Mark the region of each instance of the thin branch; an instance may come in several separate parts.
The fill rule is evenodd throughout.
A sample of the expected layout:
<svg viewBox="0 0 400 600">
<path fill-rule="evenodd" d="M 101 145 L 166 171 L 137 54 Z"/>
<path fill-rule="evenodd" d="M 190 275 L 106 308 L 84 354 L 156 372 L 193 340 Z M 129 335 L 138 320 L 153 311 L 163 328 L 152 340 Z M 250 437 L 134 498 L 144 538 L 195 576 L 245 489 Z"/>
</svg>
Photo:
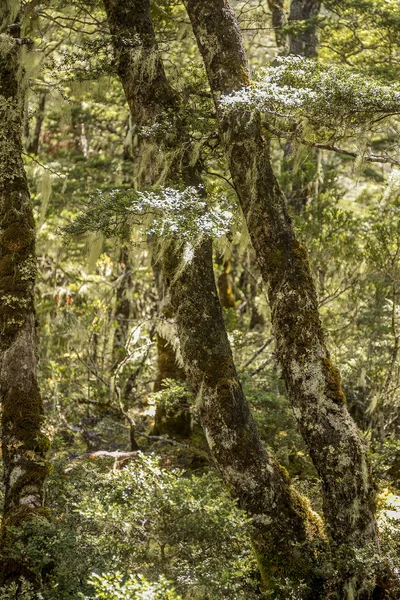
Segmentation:
<svg viewBox="0 0 400 600">
<path fill-rule="evenodd" d="M 229 185 L 237 194 L 237 190 L 233 183 L 227 178 L 224 176 L 218 173 L 210 171 L 206 171 L 206 174 L 211 175 L 218 177 L 222 179 L 229 184 Z"/>
<path fill-rule="evenodd" d="M 272 356 L 265 360 L 261 365 L 251 372 L 251 376 L 257 375 L 259 373 L 267 366 L 274 361 L 275 357 L 273 354 Z"/>
<path fill-rule="evenodd" d="M 323 149 L 355 158 L 359 158 L 360 154 L 354 151 L 347 150 L 330 143 L 320 143 L 300 138 L 296 140 L 305 146 L 319 149 Z M 363 161 L 377 163 L 387 163 L 400 166 L 400 161 L 388 155 L 377 155 L 373 154 L 365 155 L 361 155 Z M 278 129 L 269 123 L 264 123 L 266 129 L 278 137 L 282 137 L 290 139 L 296 137 L 296 132 L 290 132 Z M 386 117 L 391 115 L 385 115 Z"/>
<path fill-rule="evenodd" d="M 84 361 L 76 350 L 74 350 L 75 353 L 79 361 L 86 367 L 89 372 L 93 375 L 100 381 L 108 388 L 109 387 L 109 383 L 102 377 L 92 368 L 91 368 L 89 364 Z"/>
<path fill-rule="evenodd" d="M 42 168 L 50 172 L 56 176 L 61 179 L 66 179 L 66 175 L 61 175 L 49 167 L 45 165 L 31 155 L 25 152 L 22 152 L 22 154 L 30 159 L 37 164 Z"/>
<path fill-rule="evenodd" d="M 243 368 L 245 368 L 249 366 L 262 352 L 267 346 L 271 344 L 274 338 L 270 336 L 266 341 L 261 347 L 257 349 L 257 350 L 253 355 L 243 366 Z"/>
<path fill-rule="evenodd" d="M 307 146 L 326 150 L 331 151 L 353 157 L 354 158 L 358 158 L 359 154 L 356 152 L 343 149 L 336 146 L 332 144 L 316 143 L 308 140 L 300 140 L 301 143 Z M 375 155 L 371 154 L 362 156 L 362 160 L 367 162 L 380 163 L 388 163 L 400 166 L 400 160 L 396 160 L 395 158 L 385 155 Z"/>
</svg>

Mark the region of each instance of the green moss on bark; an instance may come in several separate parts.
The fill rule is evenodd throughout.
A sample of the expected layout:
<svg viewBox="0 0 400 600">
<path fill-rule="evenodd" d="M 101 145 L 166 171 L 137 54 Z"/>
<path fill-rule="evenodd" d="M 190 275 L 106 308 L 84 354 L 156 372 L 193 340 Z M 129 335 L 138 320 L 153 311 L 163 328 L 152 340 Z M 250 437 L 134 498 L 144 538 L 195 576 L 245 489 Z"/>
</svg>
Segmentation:
<svg viewBox="0 0 400 600">
<path fill-rule="evenodd" d="M 15 222 L 3 230 L 0 236 L 0 245 L 5 247 L 5 249 L 13 252 L 17 252 L 31 246 L 35 238 L 35 234 L 32 226 L 22 223 Z"/>
<path fill-rule="evenodd" d="M 337 367 L 333 364 L 329 358 L 325 357 L 321 359 L 323 366 L 326 384 L 326 394 L 328 398 L 339 405 L 346 404 L 346 398 L 341 386 L 341 378 L 340 373 Z"/>
<path fill-rule="evenodd" d="M 36 585 L 41 577 L 29 561 L 16 560 L 12 553 L 15 541 L 28 540 L 34 535 L 35 524 L 48 517 L 48 512 L 44 507 L 44 484 L 50 469 L 45 457 L 50 444 L 42 429 L 43 421 L 43 406 L 36 376 L 36 362 L 35 349 L 36 343 L 34 299 L 35 266 L 35 231 L 32 207 L 22 157 L 22 119 L 24 102 L 23 71 L 21 64 L 22 46 L 6 33 L 0 34 L 0 280 L 0 384 L 2 408 L 2 449 L 4 472 L 5 493 L 1 540 L 0 582 L 4 584 L 24 577 Z M 11 14 L 3 4 L 0 8 L 0 21 L 7 32 L 7 19 Z"/>
</svg>

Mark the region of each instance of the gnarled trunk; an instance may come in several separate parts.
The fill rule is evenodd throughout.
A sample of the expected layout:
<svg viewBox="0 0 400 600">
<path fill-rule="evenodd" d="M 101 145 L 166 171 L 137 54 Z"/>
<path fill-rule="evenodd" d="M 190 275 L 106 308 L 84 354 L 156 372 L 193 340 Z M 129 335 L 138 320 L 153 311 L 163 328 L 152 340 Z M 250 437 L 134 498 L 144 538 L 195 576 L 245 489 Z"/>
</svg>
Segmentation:
<svg viewBox="0 0 400 600">
<path fill-rule="evenodd" d="M 218 115 L 221 135 L 224 140 L 231 173 L 245 217 L 262 276 L 267 285 L 278 356 L 295 415 L 323 485 L 324 497 L 324 512 L 330 536 L 334 543 L 379 553 L 377 529 L 374 515 L 376 506 L 375 487 L 370 472 L 365 443 L 347 410 L 338 370 L 331 363 L 318 314 L 316 292 L 309 265 L 306 251 L 297 241 L 282 192 L 272 170 L 267 144 L 263 138 L 260 119 L 257 114 L 234 110 L 222 112 L 219 98 L 250 83 L 249 69 L 238 24 L 233 11 L 226 0 L 184 0 L 206 68 Z M 356 583 L 352 573 L 346 581 L 343 593 L 344 599 L 374 585 L 364 573 Z"/>
<path fill-rule="evenodd" d="M 19 25 L 16 21 L 18 14 L 19 2 L 7 3 L 0 6 L 0 30 L 1 34 L 0 57 L 0 388 L 2 407 L 2 446 L 5 492 L 3 530 L 2 529 L 0 580 L 4 583 L 24 576 L 38 583 L 31 570 L 29 560 L 20 561 L 10 558 L 9 553 L 14 542 L 21 534 L 23 524 L 27 521 L 39 520 L 45 518 L 44 499 L 44 485 L 49 469 L 45 456 L 50 443 L 42 430 L 43 420 L 43 407 L 36 375 L 36 343 L 34 297 L 34 288 L 36 271 L 35 228 L 28 186 L 22 158 L 22 119 L 24 102 L 23 75 L 21 64 L 21 54 L 27 41 L 20 38 Z"/>
</svg>

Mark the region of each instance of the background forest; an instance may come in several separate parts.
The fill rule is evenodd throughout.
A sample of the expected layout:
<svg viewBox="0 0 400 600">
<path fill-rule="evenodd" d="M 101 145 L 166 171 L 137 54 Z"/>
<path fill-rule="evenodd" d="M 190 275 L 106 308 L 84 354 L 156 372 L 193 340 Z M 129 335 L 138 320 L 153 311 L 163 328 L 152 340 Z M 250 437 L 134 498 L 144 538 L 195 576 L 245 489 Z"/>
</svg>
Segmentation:
<svg viewBox="0 0 400 600">
<path fill-rule="evenodd" d="M 395 0 L 236 0 L 231 0 L 254 79 L 240 89 L 217 95 L 196 42 L 193 14 L 202 1 L 151 0 L 151 32 L 144 2 L 123 0 L 24 0 L 21 6 L 8 0 L 1 10 L 0 54 L 10 31 L 7 8 L 19 15 L 24 91 L 22 152 L 35 217 L 37 269 L 35 292 L 38 380 L 44 407 L 43 429 L 50 442 L 45 512 L 38 519 L 11 522 L 12 545 L 3 531 L 3 584 L 0 599 L 249 600 L 260 598 L 399 598 L 400 514 L 400 156 L 398 144 L 400 121 L 400 4 Z M 348 410 L 366 443 L 377 488 L 377 520 L 380 530 L 380 554 L 344 543 L 319 568 L 319 579 L 347 581 L 338 593 L 334 583 L 312 592 L 299 566 L 272 570 L 266 585 L 250 501 L 229 478 L 230 445 L 214 440 L 207 385 L 200 384 L 196 369 L 235 370 L 219 359 L 210 367 L 208 344 L 224 325 L 203 310 L 205 260 L 204 239 L 213 241 L 212 260 L 223 318 L 239 379 L 263 444 L 284 469 L 299 497 L 307 496 L 316 515 L 324 515 L 326 486 L 316 459 L 288 396 L 284 351 L 280 350 L 271 293 L 263 275 L 251 230 L 251 207 L 240 207 L 241 183 L 233 174 L 235 159 L 224 150 L 226 130 L 239 126 L 245 113 L 249 132 L 253 122 L 260 123 L 273 170 L 285 196 L 296 236 L 308 251 L 327 347 L 340 372 Z M 391 585 L 378 584 L 366 594 L 368 575 L 380 569 L 391 573 Z M 241 449 L 244 464 L 255 454 L 251 433 Z M 291 534 L 277 508 L 276 519 L 282 518 L 281 543 L 291 545 Z M 2 288 L 1 303 L 12 308 L 13 298 Z M 230 430 L 228 418 L 223 417 L 216 428 Z M 3 145 L 0 168 L 7 162 L 7 144 Z M 232 414 L 242 419 L 239 399 Z M 198 318 L 182 332 L 193 312 Z M 333 367 L 330 376 L 335 386 L 338 378 Z M 139 20 L 137 31 L 130 10 Z M 7 115 L 0 105 L 2 124 Z"/>
</svg>

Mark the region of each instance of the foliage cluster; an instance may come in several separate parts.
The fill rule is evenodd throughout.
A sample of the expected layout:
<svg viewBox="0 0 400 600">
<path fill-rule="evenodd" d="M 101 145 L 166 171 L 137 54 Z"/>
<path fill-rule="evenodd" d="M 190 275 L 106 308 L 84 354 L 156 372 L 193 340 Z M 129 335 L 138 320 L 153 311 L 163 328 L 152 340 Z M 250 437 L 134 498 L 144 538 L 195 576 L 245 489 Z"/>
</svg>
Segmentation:
<svg viewBox="0 0 400 600">
<path fill-rule="evenodd" d="M 138 453 L 128 464 L 116 463 L 112 469 L 113 460 L 89 455 L 69 461 L 65 458 L 57 461 L 49 486 L 49 503 L 54 513 L 54 521 L 35 525 L 35 531 L 20 531 L 21 543 L 12 548 L 12 554 L 20 560 L 28 558 L 34 562 L 39 577 L 47 573 L 40 596 L 26 592 L 23 600 L 65 600 L 69 598 L 120 600 L 139 598 L 180 600 L 196 598 L 218 598 L 226 596 L 247 599 L 258 597 L 256 570 L 247 535 L 247 519 L 228 495 L 213 471 L 197 475 L 183 472 L 163 464 L 159 457 Z M 7 590 L 0 597 L 5 600 L 12 591 Z"/>
</svg>

